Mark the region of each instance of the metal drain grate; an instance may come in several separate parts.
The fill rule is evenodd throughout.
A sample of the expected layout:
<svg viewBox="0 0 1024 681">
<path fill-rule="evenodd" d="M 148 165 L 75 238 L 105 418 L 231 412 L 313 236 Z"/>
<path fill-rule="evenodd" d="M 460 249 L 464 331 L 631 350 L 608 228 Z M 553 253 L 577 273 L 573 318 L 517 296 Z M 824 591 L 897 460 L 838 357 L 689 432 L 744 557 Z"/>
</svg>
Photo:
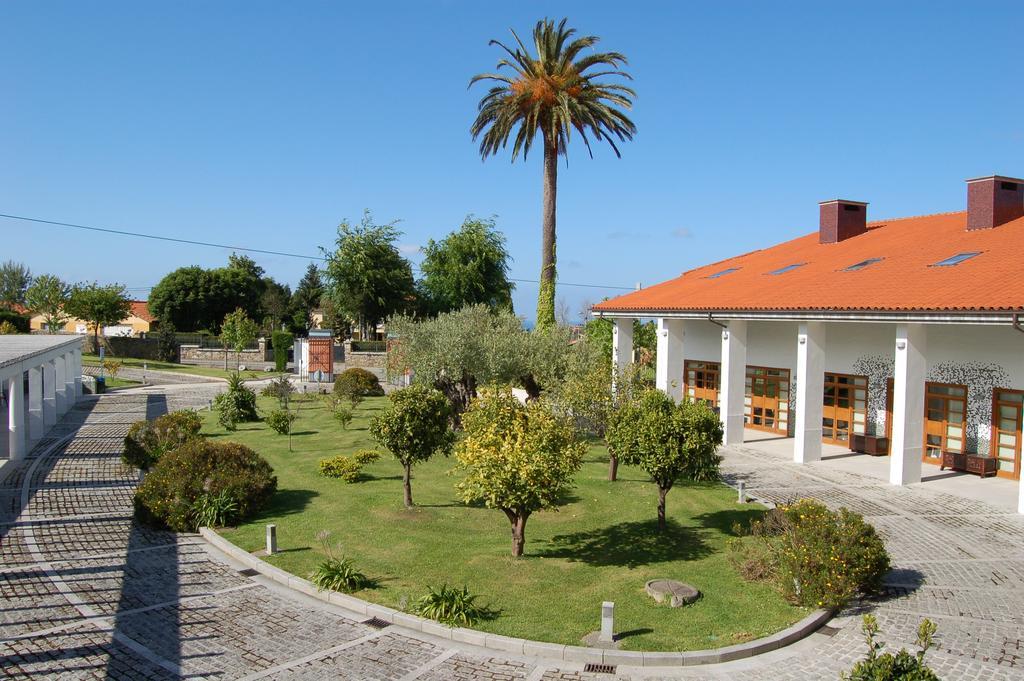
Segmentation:
<svg viewBox="0 0 1024 681">
<path fill-rule="evenodd" d="M 584 672 L 606 674 L 616 674 L 616 666 L 614 665 L 590 663 L 587 663 L 584 668 Z"/>
<path fill-rule="evenodd" d="M 371 618 L 362 622 L 364 624 L 372 628 L 378 629 L 382 629 L 387 627 L 391 625 L 391 623 L 387 621 L 377 617 L 371 617 Z"/>
<path fill-rule="evenodd" d="M 246 568 L 237 571 L 241 576 L 248 577 L 252 577 L 258 575 L 259 573 L 258 571 L 252 568 Z"/>
<path fill-rule="evenodd" d="M 823 625 L 818 631 L 816 632 L 825 635 L 829 637 L 834 637 L 841 629 L 827 625 Z"/>
</svg>

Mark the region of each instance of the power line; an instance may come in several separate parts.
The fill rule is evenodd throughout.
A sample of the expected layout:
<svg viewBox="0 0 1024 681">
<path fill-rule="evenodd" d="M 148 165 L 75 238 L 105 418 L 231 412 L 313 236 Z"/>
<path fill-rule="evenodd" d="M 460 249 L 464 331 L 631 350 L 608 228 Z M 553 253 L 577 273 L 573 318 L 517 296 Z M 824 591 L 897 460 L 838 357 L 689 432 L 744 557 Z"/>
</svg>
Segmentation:
<svg viewBox="0 0 1024 681">
<path fill-rule="evenodd" d="M 1 218 L 90 231 L 192 245 L 210 247 L 308 260 L 327 261 L 325 256 L 314 256 L 262 249 L 222 244 L 157 235 L 76 224 L 8 214 L 0 213 Z M 633 287 L 628 287 L 609 285 L 574 283 L 557 281 L 557 285 L 587 288 L 624 290 L 634 290 Z M 539 280 L 508 278 L 511 282 L 522 283 L 539 284 Z M 153 287 L 134 287 L 139 290 L 148 289 Z M 420 271 L 418 267 L 412 266 L 413 270 Z"/>
</svg>

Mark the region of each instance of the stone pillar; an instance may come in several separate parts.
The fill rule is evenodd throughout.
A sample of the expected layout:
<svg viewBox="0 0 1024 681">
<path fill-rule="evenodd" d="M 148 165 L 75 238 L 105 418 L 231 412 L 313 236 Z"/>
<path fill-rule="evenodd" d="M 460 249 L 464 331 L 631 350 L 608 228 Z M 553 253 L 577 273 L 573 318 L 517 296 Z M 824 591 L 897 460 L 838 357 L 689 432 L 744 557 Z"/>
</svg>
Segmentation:
<svg viewBox="0 0 1024 681">
<path fill-rule="evenodd" d="M 64 356 L 60 356 L 55 359 L 55 382 L 56 414 L 58 419 L 64 415 L 68 409 L 68 397 L 66 391 L 66 377 L 68 374 L 68 367 Z"/>
<path fill-rule="evenodd" d="M 719 402 L 720 406 L 720 415 L 724 428 L 724 444 L 742 444 L 744 440 L 744 418 L 747 341 L 747 321 L 735 320 L 728 323 L 728 328 L 722 330 L 722 341 Z"/>
<path fill-rule="evenodd" d="M 8 401 L 8 455 L 11 460 L 17 460 L 23 458 L 26 452 L 25 412 L 24 389 L 24 374 L 20 371 L 7 377 Z"/>
<path fill-rule="evenodd" d="M 29 369 L 28 431 L 28 438 L 34 442 L 40 440 L 45 432 L 45 425 L 43 411 L 43 369 L 41 365 Z"/>
<path fill-rule="evenodd" d="M 54 360 L 50 360 L 42 365 L 43 377 L 43 411 L 44 427 L 48 429 L 56 424 L 57 419 L 56 396 L 56 369 Z"/>
<path fill-rule="evenodd" d="M 794 445 L 794 460 L 797 464 L 820 460 L 822 452 L 822 422 L 826 335 L 825 325 L 820 322 L 804 322 L 799 325 L 798 336 L 798 355 L 796 381 L 797 386 L 796 397 L 797 402 Z"/>
<path fill-rule="evenodd" d="M 69 352 L 64 355 L 65 369 L 65 377 L 64 375 L 65 386 L 66 410 L 70 410 L 77 402 L 75 391 L 75 361 L 73 352 Z"/>
<path fill-rule="evenodd" d="M 889 479 L 891 484 L 902 485 L 920 482 L 922 468 L 925 382 L 926 368 L 925 350 L 926 346 L 926 327 L 920 324 L 898 324 L 896 329 L 893 398 L 893 417 Z"/>
<path fill-rule="evenodd" d="M 633 318 L 618 318 L 613 320 L 612 353 L 613 387 L 614 391 L 618 376 L 629 368 L 633 361 Z"/>
<path fill-rule="evenodd" d="M 659 318 L 657 324 L 656 387 L 670 396 L 678 402 L 682 399 L 683 391 L 684 333 L 684 320 L 676 319 Z"/>
</svg>

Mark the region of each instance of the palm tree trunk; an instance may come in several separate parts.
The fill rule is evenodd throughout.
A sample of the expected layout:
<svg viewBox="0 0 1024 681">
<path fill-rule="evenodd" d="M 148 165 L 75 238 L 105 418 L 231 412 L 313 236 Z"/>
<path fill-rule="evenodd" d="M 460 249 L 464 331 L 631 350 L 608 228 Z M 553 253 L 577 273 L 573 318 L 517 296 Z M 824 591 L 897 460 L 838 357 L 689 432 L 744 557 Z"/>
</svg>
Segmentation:
<svg viewBox="0 0 1024 681">
<path fill-rule="evenodd" d="M 557 147 L 554 141 L 545 139 L 543 169 L 542 247 L 542 260 L 536 324 L 538 328 L 547 328 L 555 325 L 556 232 L 557 176 Z"/>
</svg>

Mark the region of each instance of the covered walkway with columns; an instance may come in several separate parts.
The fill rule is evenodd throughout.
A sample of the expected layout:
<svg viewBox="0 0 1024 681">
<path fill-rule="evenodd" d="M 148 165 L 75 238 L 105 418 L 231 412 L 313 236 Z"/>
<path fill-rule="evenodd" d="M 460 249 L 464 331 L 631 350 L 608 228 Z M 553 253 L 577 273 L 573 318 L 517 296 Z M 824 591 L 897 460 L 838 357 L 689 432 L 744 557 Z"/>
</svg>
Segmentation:
<svg viewBox="0 0 1024 681">
<path fill-rule="evenodd" d="M 656 386 L 678 400 L 685 395 L 708 400 L 710 391 L 723 423 L 725 444 L 787 454 L 796 463 L 828 462 L 900 485 L 942 480 L 944 485 L 960 485 L 984 498 L 989 493 L 1005 501 L 1010 488 L 1018 511 L 1024 514 L 1024 488 L 1021 484 L 1021 408 L 999 402 L 999 395 L 1024 402 L 1024 336 L 1003 319 L 960 321 L 934 319 L 920 322 L 855 319 L 735 319 L 681 314 L 674 317 L 657 317 Z M 838 376 L 866 374 L 845 394 L 852 401 L 854 388 L 865 406 L 855 422 L 845 424 L 846 444 L 836 446 L 838 424 L 831 420 L 825 404 Z M 777 389 L 774 434 L 756 428 L 751 373 L 766 366 L 785 377 Z M 977 478 L 964 472 L 940 471 L 942 452 L 980 453 L 998 468 L 991 477 Z M 632 317 L 614 315 L 613 356 L 620 373 L 632 360 Z M 854 433 L 882 437 L 888 442 L 888 456 L 875 457 L 850 451 L 848 440 Z M 715 369 L 716 384 L 695 394 L 690 359 Z M 962 398 L 944 401 L 942 391 L 961 391 Z"/>
<path fill-rule="evenodd" d="M 56 422 L 75 404 L 82 393 L 81 348 L 81 337 L 60 335 L 5 335 L 0 337 L 0 430 L 0 461 L 22 459 Z"/>
</svg>

